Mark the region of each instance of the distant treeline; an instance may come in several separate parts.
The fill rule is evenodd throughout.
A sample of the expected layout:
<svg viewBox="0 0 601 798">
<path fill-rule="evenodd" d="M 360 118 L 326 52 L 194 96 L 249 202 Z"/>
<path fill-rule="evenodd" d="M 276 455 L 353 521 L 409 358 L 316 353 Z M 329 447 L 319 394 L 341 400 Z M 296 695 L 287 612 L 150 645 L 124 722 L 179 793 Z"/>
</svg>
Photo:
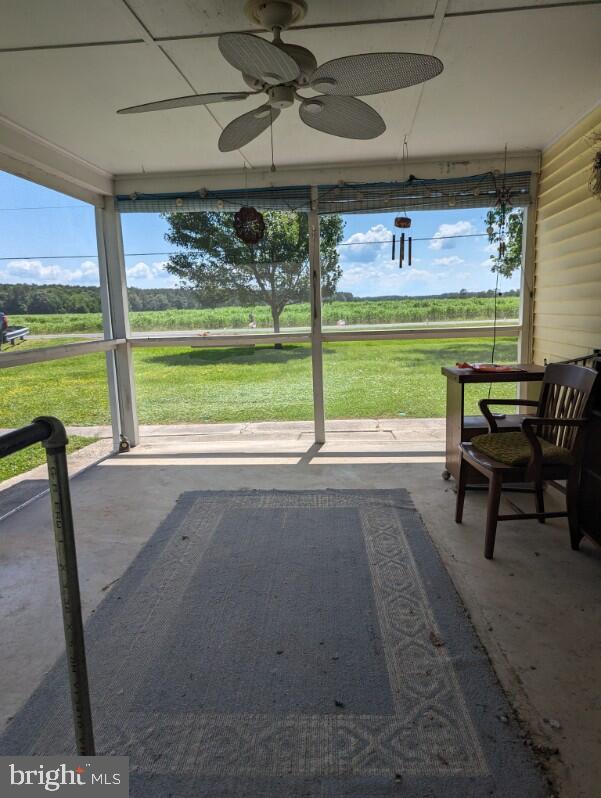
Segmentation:
<svg viewBox="0 0 601 798">
<path fill-rule="evenodd" d="M 386 295 L 366 297 L 358 297 L 349 292 L 337 292 L 334 296 L 334 301 L 342 302 L 345 301 L 354 302 L 377 301 L 385 301 L 415 299 L 451 299 L 480 298 L 494 297 L 494 289 L 490 289 L 481 291 L 469 291 L 465 288 L 457 292 L 452 292 L 432 294 L 426 294 L 417 296 L 407 295 Z M 519 289 L 512 289 L 498 293 L 500 295 L 508 297 L 521 295 Z"/>
<path fill-rule="evenodd" d="M 97 313 L 101 311 L 99 288 L 86 286 L 12 284 L 0 284 L 0 311 L 10 314 L 46 314 Z M 176 288 L 144 289 L 132 287 L 128 289 L 129 302 L 131 311 L 157 311 L 177 309 L 202 309 L 203 305 L 200 296 L 190 289 Z M 462 289 L 462 291 L 416 297 L 404 295 L 393 295 L 363 298 L 354 296 L 351 292 L 337 292 L 332 299 L 337 302 L 360 302 L 371 301 L 376 302 L 405 299 L 460 299 L 492 297 L 495 292 L 491 289 L 486 291 L 472 292 Z M 504 296 L 519 296 L 519 290 L 504 291 Z M 234 298 L 223 306 L 238 306 L 239 302 Z"/>
<path fill-rule="evenodd" d="M 8 314 L 56 314 L 101 312 L 99 287 L 86 286 L 11 284 L 0 284 L 0 310 Z M 128 288 L 130 310 L 135 311 L 152 311 L 176 309 L 202 309 L 202 302 L 192 290 L 172 288 L 152 289 Z"/>
</svg>

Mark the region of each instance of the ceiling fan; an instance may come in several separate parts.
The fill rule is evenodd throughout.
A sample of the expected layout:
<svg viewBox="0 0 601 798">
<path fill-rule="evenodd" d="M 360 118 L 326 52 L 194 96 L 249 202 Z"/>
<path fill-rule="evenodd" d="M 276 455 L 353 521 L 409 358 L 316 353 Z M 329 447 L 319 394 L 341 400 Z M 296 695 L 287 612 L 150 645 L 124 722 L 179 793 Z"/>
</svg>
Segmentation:
<svg viewBox="0 0 601 798">
<path fill-rule="evenodd" d="M 298 101 L 300 118 L 307 126 L 332 135 L 353 139 L 370 139 L 381 135 L 387 129 L 384 120 L 373 108 L 356 97 L 401 89 L 424 82 L 440 74 L 443 69 L 442 61 L 431 55 L 397 52 L 366 53 L 337 58 L 318 66 L 315 57 L 308 49 L 281 41 L 281 32 L 304 17 L 307 9 L 304 0 L 248 0 L 244 9 L 251 19 L 273 34 L 272 42 L 248 33 L 227 33 L 219 36 L 218 43 L 221 54 L 230 65 L 239 70 L 250 91 L 219 92 L 173 98 L 120 109 L 118 114 L 131 114 L 224 102 L 244 100 L 254 95 L 266 94 L 266 101 L 257 108 L 238 117 L 228 124 L 221 133 L 218 144 L 220 152 L 229 152 L 245 146 L 273 124 L 282 111 Z M 298 92 L 308 88 L 319 93 L 313 96 L 304 96 Z"/>
</svg>

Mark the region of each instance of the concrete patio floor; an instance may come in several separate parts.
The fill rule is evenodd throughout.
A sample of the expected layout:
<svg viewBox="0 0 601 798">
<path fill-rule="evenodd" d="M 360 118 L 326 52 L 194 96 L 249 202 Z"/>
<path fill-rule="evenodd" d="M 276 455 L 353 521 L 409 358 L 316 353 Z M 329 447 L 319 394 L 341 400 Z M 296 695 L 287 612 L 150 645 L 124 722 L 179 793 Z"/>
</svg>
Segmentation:
<svg viewBox="0 0 601 798">
<path fill-rule="evenodd" d="M 106 457 L 111 447 L 106 439 L 72 456 L 72 472 L 83 469 L 72 481 L 84 615 L 90 615 L 185 490 L 215 489 L 408 488 L 467 608 L 498 675 L 524 727 L 524 744 L 532 745 L 545 762 L 558 794 L 567 798 L 594 798 L 601 782 L 601 706 L 598 687 L 601 677 L 601 550 L 584 540 L 579 554 L 571 551 L 564 520 L 544 524 L 508 522 L 500 525 L 494 562 L 482 557 L 485 496 L 481 491 L 467 494 L 464 525 L 453 523 L 454 500 L 453 483 L 442 481 L 444 423 L 441 419 L 330 422 L 327 444 L 314 446 L 311 423 L 183 426 L 143 428 L 142 444 L 127 454 Z M 63 643 L 54 551 L 47 498 L 40 497 L 0 521 L 0 576 L 2 653 L 0 670 L 1 724 L 14 714 L 61 652 Z M 4 484 L 0 496 L 26 480 L 43 479 L 43 467 Z M 531 497 L 513 494 L 512 499 L 525 508 Z M 558 500 L 549 490 L 549 504 Z"/>
</svg>

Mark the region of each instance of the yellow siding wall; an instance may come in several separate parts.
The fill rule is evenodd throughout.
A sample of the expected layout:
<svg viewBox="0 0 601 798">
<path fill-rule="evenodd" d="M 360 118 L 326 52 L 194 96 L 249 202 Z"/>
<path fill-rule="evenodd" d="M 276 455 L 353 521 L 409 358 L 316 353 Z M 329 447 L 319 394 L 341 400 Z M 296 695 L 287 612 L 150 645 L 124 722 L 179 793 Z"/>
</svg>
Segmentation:
<svg viewBox="0 0 601 798">
<path fill-rule="evenodd" d="M 601 347 L 601 199 L 592 196 L 588 184 L 594 152 L 590 137 L 593 131 L 601 131 L 601 105 L 543 153 L 539 189 L 535 252 L 533 353 L 534 361 L 541 363 L 545 357 L 550 360 L 567 359 Z"/>
</svg>

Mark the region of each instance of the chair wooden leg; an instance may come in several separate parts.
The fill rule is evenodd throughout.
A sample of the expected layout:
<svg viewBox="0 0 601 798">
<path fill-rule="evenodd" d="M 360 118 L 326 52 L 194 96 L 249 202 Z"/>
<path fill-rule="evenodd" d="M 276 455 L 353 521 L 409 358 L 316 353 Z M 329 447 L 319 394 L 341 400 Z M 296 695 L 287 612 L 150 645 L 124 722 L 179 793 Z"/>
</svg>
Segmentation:
<svg viewBox="0 0 601 798">
<path fill-rule="evenodd" d="M 535 486 L 535 491 L 536 513 L 545 513 L 544 500 L 543 482 L 537 482 Z M 544 524 L 546 520 L 543 518 L 538 518 L 539 523 Z"/>
<path fill-rule="evenodd" d="M 498 513 L 502 487 L 502 479 L 500 474 L 493 472 L 490 476 L 487 506 L 487 514 L 485 544 L 484 555 L 488 560 L 493 558 L 495 544 L 496 530 L 498 519 Z"/>
<path fill-rule="evenodd" d="M 580 530 L 578 508 L 578 497 L 579 483 L 578 474 L 575 473 L 568 476 L 566 488 L 566 499 L 570 536 L 571 548 L 576 551 L 579 549 L 580 542 L 583 536 Z"/>
<path fill-rule="evenodd" d="M 462 455 L 460 467 L 459 479 L 457 489 L 455 523 L 462 523 L 464 502 L 466 490 L 468 470 L 468 465 L 464 457 Z"/>
</svg>

